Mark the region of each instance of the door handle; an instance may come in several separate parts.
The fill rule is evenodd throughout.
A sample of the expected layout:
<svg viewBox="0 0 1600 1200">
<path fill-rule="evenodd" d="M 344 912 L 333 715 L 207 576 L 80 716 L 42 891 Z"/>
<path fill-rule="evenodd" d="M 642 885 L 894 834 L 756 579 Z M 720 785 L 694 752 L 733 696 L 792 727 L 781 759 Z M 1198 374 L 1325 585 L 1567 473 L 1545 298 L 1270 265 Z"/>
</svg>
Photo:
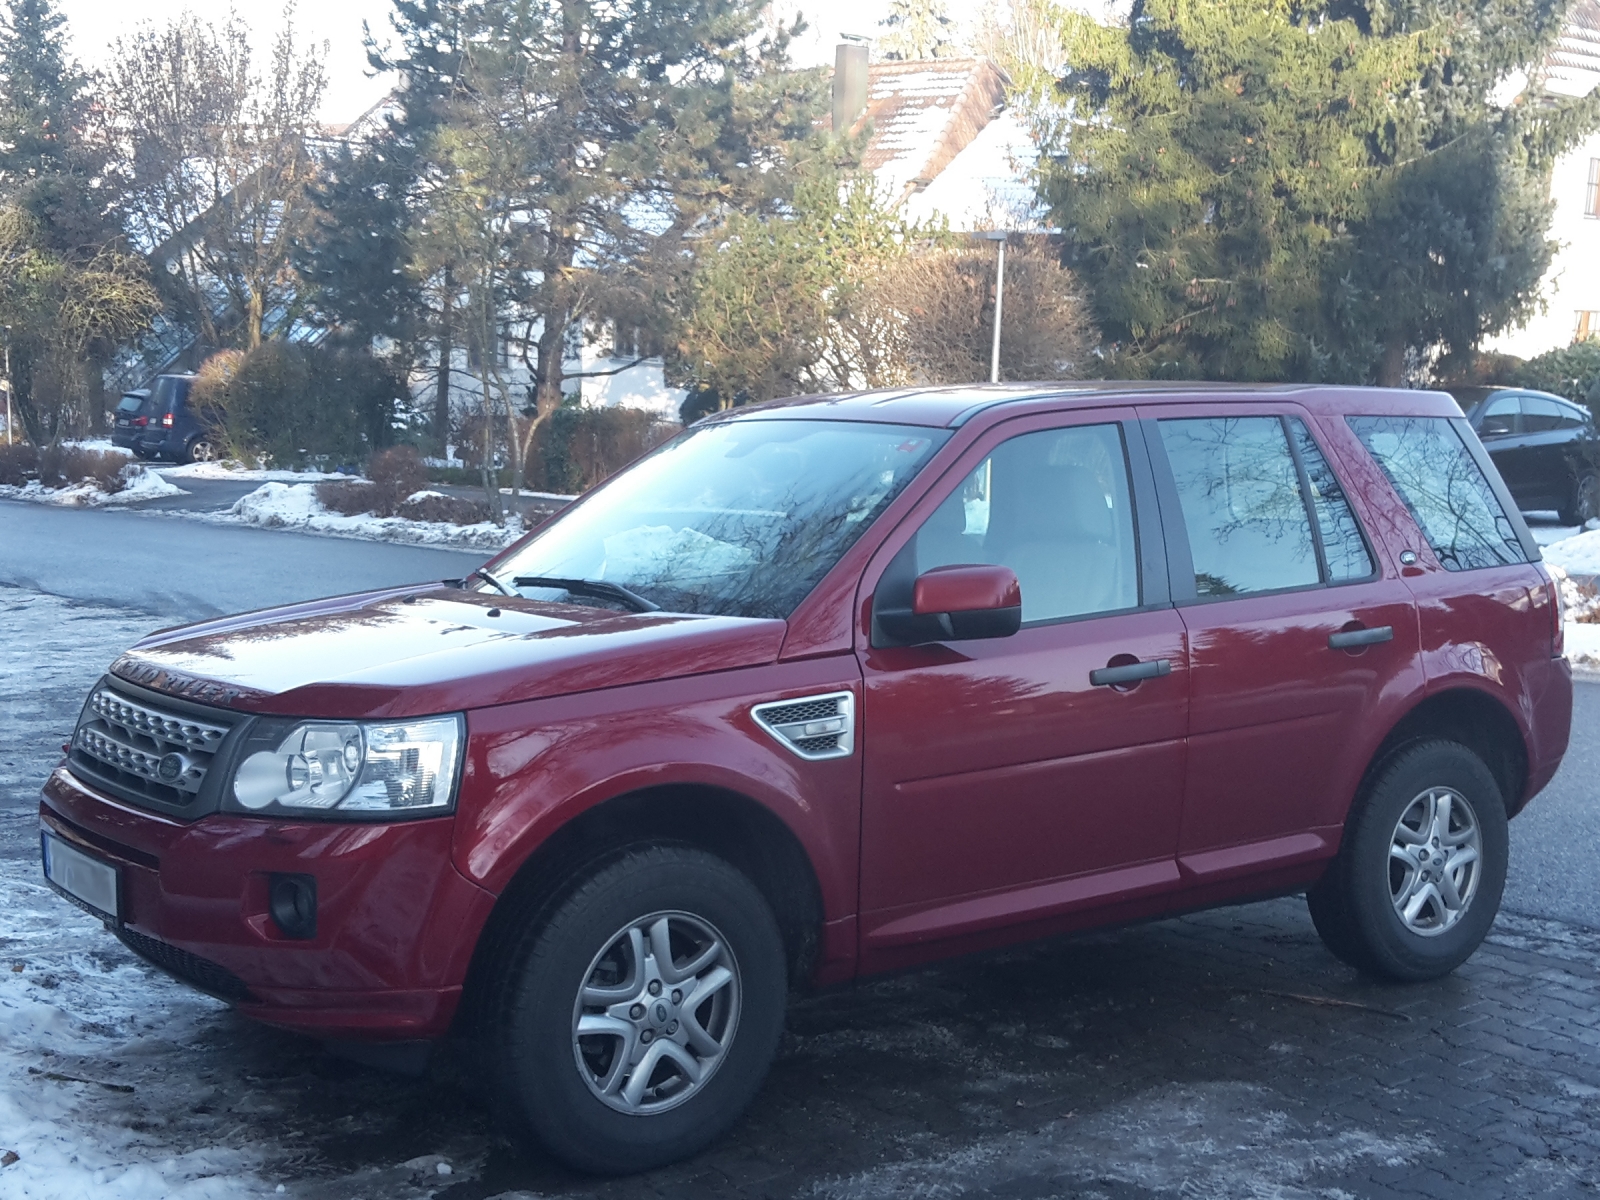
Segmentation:
<svg viewBox="0 0 1600 1200">
<path fill-rule="evenodd" d="M 1389 642 L 1394 638 L 1393 627 L 1387 626 L 1338 631 L 1329 636 L 1328 644 L 1331 649 L 1348 649 Z"/>
<path fill-rule="evenodd" d="M 1158 659 L 1118 666 L 1111 666 L 1090 670 L 1090 681 L 1093 686 L 1113 686 L 1121 684 L 1138 682 L 1145 679 L 1170 675 L 1171 671 L 1171 661 L 1166 659 Z"/>
</svg>

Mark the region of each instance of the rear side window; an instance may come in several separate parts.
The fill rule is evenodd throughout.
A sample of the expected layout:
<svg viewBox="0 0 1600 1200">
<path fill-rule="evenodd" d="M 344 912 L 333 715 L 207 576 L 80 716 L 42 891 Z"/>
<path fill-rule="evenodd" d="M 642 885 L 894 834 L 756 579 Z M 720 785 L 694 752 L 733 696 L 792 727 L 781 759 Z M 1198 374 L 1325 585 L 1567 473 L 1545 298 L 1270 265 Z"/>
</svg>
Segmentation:
<svg viewBox="0 0 1600 1200">
<path fill-rule="evenodd" d="M 1276 416 L 1162 420 L 1158 423 L 1188 532 L 1197 592 L 1201 597 L 1219 597 L 1316 585 L 1321 583 L 1316 541 L 1283 422 Z"/>
<path fill-rule="evenodd" d="M 1456 571 L 1527 562 L 1517 534 L 1484 475 L 1453 422 L 1447 418 L 1376 416 L 1348 417 L 1349 424 L 1389 478 L 1417 521 L 1438 559 L 1446 569 Z"/>
<path fill-rule="evenodd" d="M 1534 433 L 1577 428 L 1585 424 L 1582 412 L 1560 402 L 1526 395 L 1521 402 L 1523 432 Z"/>
<path fill-rule="evenodd" d="M 1358 523 L 1342 490 L 1342 486 L 1303 422 L 1291 418 L 1288 422 L 1296 452 L 1303 467 L 1324 555 L 1326 580 L 1332 584 L 1369 578 L 1375 571 L 1373 560 Z"/>
</svg>

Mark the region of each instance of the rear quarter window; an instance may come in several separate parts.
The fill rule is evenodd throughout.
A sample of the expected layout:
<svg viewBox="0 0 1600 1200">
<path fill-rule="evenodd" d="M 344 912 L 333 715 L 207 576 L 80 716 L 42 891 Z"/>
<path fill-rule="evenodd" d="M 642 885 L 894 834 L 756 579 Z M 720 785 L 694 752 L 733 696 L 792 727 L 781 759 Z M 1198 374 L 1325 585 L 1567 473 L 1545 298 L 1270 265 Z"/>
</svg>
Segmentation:
<svg viewBox="0 0 1600 1200">
<path fill-rule="evenodd" d="M 1518 535 L 1455 423 L 1447 418 L 1404 416 L 1354 416 L 1347 418 L 1352 429 L 1394 485 L 1423 532 L 1436 557 L 1447 570 L 1457 571 L 1528 562 Z"/>
</svg>

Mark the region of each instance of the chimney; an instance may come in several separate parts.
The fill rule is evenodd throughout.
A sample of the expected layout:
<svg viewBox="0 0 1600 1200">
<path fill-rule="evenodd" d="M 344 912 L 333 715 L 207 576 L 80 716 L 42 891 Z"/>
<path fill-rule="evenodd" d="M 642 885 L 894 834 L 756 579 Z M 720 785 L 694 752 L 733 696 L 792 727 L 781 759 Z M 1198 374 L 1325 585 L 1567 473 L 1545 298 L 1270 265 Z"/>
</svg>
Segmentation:
<svg viewBox="0 0 1600 1200">
<path fill-rule="evenodd" d="M 832 120 L 835 133 L 842 136 L 847 133 L 865 111 L 868 98 L 868 76 L 869 46 L 864 42 L 843 42 L 838 45 L 836 53 L 836 68 L 832 83 Z"/>
</svg>

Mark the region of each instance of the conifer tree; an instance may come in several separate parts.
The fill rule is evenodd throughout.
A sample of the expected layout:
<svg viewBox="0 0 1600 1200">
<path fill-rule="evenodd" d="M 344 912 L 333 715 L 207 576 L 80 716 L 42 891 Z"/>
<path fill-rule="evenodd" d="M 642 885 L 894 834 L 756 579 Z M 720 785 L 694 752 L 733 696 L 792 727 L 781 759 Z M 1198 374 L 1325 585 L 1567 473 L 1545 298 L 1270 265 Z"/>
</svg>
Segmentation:
<svg viewBox="0 0 1600 1200">
<path fill-rule="evenodd" d="M 1400 381 L 1408 350 L 1471 353 L 1480 338 L 1527 313 L 1549 259 L 1547 181 L 1552 159 L 1596 123 L 1600 99 L 1564 100 L 1544 94 L 1537 71 L 1558 32 L 1571 0 L 1312 0 L 1210 0 L 1136 0 L 1126 26 L 1105 27 L 1082 15 L 1056 10 L 1057 41 L 1069 65 L 1053 94 L 1029 97 L 1049 142 L 1044 190 L 1080 275 L 1092 288 L 1100 327 L 1116 347 L 1111 369 L 1130 374 L 1212 378 Z M 1531 80 L 1517 101 L 1502 108 L 1492 97 L 1498 83 L 1520 68 Z"/>
<path fill-rule="evenodd" d="M 891 60 L 918 60 L 949 56 L 955 52 L 956 27 L 943 0 L 891 0 L 889 15 L 880 24 L 887 32 L 878 42 L 878 47 L 884 58 Z"/>
</svg>

